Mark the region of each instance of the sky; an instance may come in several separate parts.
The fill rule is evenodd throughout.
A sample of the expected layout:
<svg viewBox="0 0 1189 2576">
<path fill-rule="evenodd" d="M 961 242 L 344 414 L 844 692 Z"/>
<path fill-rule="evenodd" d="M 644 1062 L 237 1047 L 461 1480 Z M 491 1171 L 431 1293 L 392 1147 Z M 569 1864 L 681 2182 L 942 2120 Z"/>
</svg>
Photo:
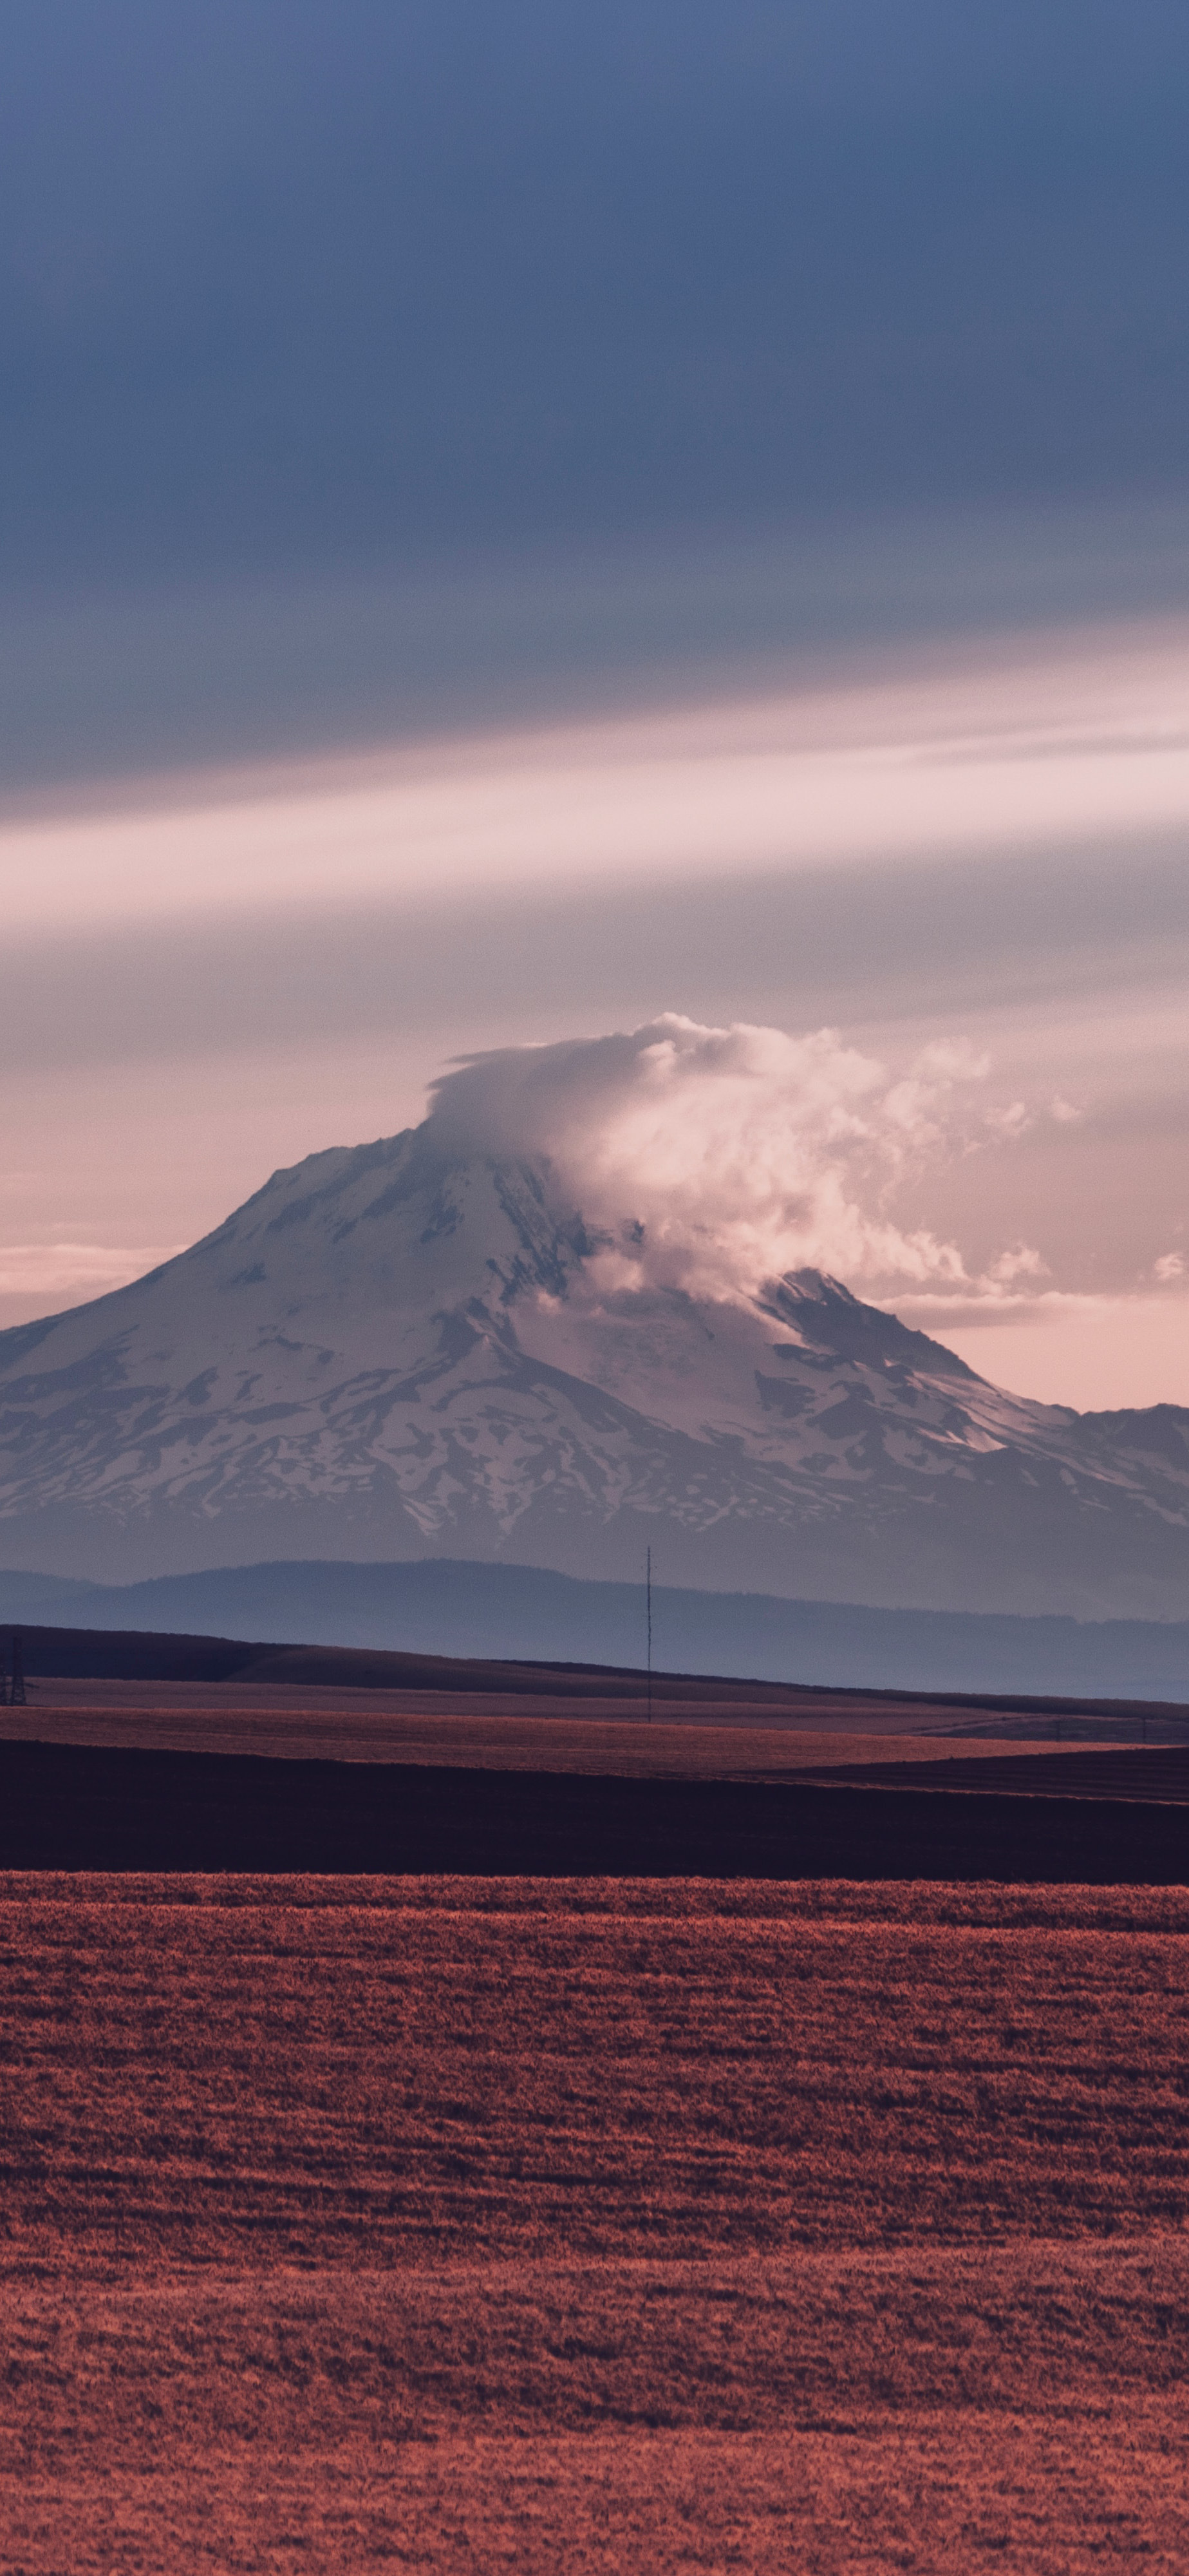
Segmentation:
<svg viewBox="0 0 1189 2576">
<path fill-rule="evenodd" d="M 1188 1399 L 1189 338 L 1184 322 L 1189 174 L 1181 133 L 1189 22 L 1172 6 L 763 6 L 408 6 L 14 4 L 0 109 L 0 877 L 5 913 L 0 1323 L 94 1295 L 205 1231 L 281 1163 L 412 1122 L 452 1060 L 682 1023 L 723 1037 L 683 1042 L 670 1119 L 702 1133 L 728 1043 L 760 1163 L 734 1155 L 733 1190 L 768 1170 L 772 1136 L 803 1155 L 828 1064 L 870 1135 L 838 1184 L 861 1229 L 834 1244 L 866 1289 L 1018 1391 L 1089 1407 Z M 637 1196 L 689 1161 L 639 1133 Z"/>
</svg>

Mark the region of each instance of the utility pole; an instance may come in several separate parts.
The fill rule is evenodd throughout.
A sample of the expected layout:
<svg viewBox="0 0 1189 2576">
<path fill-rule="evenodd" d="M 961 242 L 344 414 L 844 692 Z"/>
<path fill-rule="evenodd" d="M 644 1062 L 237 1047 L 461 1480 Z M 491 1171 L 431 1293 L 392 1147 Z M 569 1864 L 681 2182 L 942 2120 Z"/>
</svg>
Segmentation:
<svg viewBox="0 0 1189 2576">
<path fill-rule="evenodd" d="M 19 1633 L 14 1630 L 12 1642 L 12 1665 L 11 1706 L 26 1706 L 26 1692 L 23 1668 L 22 1639 Z"/>
<path fill-rule="evenodd" d="M 651 1546 L 646 1549 L 646 1613 L 647 1635 L 647 1722 L 652 1723 L 652 1622 L 651 1599 Z"/>
</svg>

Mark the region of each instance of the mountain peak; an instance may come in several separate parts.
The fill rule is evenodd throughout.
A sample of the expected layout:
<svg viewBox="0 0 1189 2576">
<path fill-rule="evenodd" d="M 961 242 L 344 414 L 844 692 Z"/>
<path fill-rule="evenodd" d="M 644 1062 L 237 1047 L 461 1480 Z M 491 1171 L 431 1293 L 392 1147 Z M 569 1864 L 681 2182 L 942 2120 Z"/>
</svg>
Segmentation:
<svg viewBox="0 0 1189 2576">
<path fill-rule="evenodd" d="M 929 1337 L 901 1323 L 895 1315 L 859 1300 L 843 1283 L 817 1269 L 805 1268 L 785 1275 L 760 1302 L 762 1310 L 795 1330 L 802 1341 L 841 1357 L 880 1367 L 898 1366 L 924 1376 L 964 1379 L 977 1386 L 983 1383 L 959 1357 Z"/>
<path fill-rule="evenodd" d="M 790 1273 L 753 1302 L 720 1301 L 651 1282 L 643 1235 L 592 1228 L 547 1161 L 469 1152 L 429 1122 L 392 1138 L 322 1153 L 279 1173 L 200 1243 L 143 1280 L 64 1315 L 0 1335 L 0 1529 L 9 1564 L 121 1578 L 285 1555 L 385 1559 L 447 1553 L 634 1579 L 647 1539 L 672 1583 L 923 1605 L 1176 1615 L 1188 1608 L 1189 1418 L 1170 1408 L 1159 1432 L 1127 1415 L 1080 1418 L 1000 1393 L 940 1346 L 813 1267 Z M 593 1255 L 632 1243 L 642 1267 L 605 1294 Z"/>
</svg>

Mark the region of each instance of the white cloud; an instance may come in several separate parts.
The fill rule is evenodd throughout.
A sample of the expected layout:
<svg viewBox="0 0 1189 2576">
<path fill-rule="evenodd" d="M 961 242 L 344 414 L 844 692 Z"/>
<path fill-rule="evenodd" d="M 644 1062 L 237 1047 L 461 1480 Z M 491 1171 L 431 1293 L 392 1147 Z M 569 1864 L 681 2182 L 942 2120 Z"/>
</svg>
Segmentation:
<svg viewBox="0 0 1189 2576">
<path fill-rule="evenodd" d="M 6 934 L 75 935 L 84 927 L 290 912 L 308 904 L 422 906 L 429 887 L 447 900 L 477 890 L 665 882 L 679 891 L 694 881 L 863 862 L 985 866 L 989 855 L 1034 846 L 1075 848 L 1091 838 L 1181 832 L 1189 818 L 1189 748 L 1184 715 L 1189 625 L 1180 618 L 986 641 L 845 683 L 644 708 L 631 716 L 456 738 L 75 792 L 0 816 Z"/>
<path fill-rule="evenodd" d="M 443 1145 L 506 1159 L 546 1157 L 588 1223 L 609 1238 L 592 1269 L 601 1287 L 659 1279 L 713 1294 L 752 1294 L 761 1283 L 789 1269 L 814 1265 L 874 1291 L 904 1281 L 973 1294 L 958 1247 L 896 1219 L 893 1196 L 928 1161 L 965 1143 L 970 1114 L 963 1106 L 968 1086 L 985 1078 L 988 1062 L 965 1047 L 927 1047 L 898 1078 L 827 1028 L 802 1037 L 745 1023 L 716 1029 L 669 1013 L 631 1033 L 502 1051 L 470 1059 L 435 1086 L 433 1125 Z M 1004 1280 L 1040 1270 L 1039 1256 L 1022 1247 L 1005 1257 Z"/>
<path fill-rule="evenodd" d="M 1026 1132 L 1032 1122 L 1032 1116 L 1026 1104 L 1018 1100 L 999 1108 L 991 1108 L 986 1114 L 986 1126 L 993 1135 L 1006 1140 L 1014 1140 Z"/>
<path fill-rule="evenodd" d="M 1176 1283 L 1182 1280 L 1186 1274 L 1186 1261 L 1180 1253 L 1172 1251 L 1158 1258 L 1154 1265 L 1153 1274 L 1157 1281 L 1165 1285 Z"/>
<path fill-rule="evenodd" d="M 1033 1288 L 1001 1275 L 1003 1255 L 987 1272 L 964 1281 L 959 1293 L 933 1288 L 899 1294 L 895 1300 L 897 1312 L 933 1333 L 960 1326 L 967 1329 L 1093 1321 L 1125 1315 L 1135 1300 L 1047 1287 Z"/>
<path fill-rule="evenodd" d="M 131 1281 L 186 1248 L 182 1245 L 122 1247 L 60 1240 L 0 1246 L 0 1295 L 52 1299 L 90 1298 Z"/>
<path fill-rule="evenodd" d="M 986 1275 L 987 1281 L 1009 1287 L 1022 1278 L 1034 1278 L 1047 1275 L 1047 1266 L 1035 1249 L 1021 1243 L 1013 1249 L 1005 1250 L 990 1266 Z"/>
</svg>

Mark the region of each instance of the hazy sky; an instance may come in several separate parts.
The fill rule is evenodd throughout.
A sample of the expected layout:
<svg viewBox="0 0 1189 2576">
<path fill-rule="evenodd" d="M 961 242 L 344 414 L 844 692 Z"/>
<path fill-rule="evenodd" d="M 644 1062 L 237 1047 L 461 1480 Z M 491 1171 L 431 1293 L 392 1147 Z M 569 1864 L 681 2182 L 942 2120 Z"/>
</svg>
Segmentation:
<svg viewBox="0 0 1189 2576">
<path fill-rule="evenodd" d="M 1175 0 L 1002 0 L 993 11 L 923 0 L 603 0 L 599 9 L 559 9 L 552 0 L 201 0 L 8 0 L 0 136 L 5 232 L 6 469 L 2 491 L 5 560 L 14 579 L 42 582 L 374 563 L 378 550 L 418 562 L 542 540 L 761 523 L 793 513 L 1182 486 L 1189 359 L 1183 325 L 1189 22 Z"/>
<path fill-rule="evenodd" d="M 450 1056 L 636 1026 L 665 1011 L 801 1034 L 829 1025 L 899 1094 L 932 1049 L 968 1070 L 896 1179 L 894 1222 L 960 1248 L 964 1285 L 886 1280 L 880 1292 L 1006 1383 L 1084 1405 L 1188 1397 L 1189 338 L 1185 334 L 1188 20 L 1172 7 L 723 6 L 556 8 L 69 5 L 10 8 L 0 110 L 2 413 L 0 428 L 0 856 L 6 927 L 0 1321 L 90 1295 L 212 1224 L 281 1161 L 407 1123 Z"/>
</svg>

